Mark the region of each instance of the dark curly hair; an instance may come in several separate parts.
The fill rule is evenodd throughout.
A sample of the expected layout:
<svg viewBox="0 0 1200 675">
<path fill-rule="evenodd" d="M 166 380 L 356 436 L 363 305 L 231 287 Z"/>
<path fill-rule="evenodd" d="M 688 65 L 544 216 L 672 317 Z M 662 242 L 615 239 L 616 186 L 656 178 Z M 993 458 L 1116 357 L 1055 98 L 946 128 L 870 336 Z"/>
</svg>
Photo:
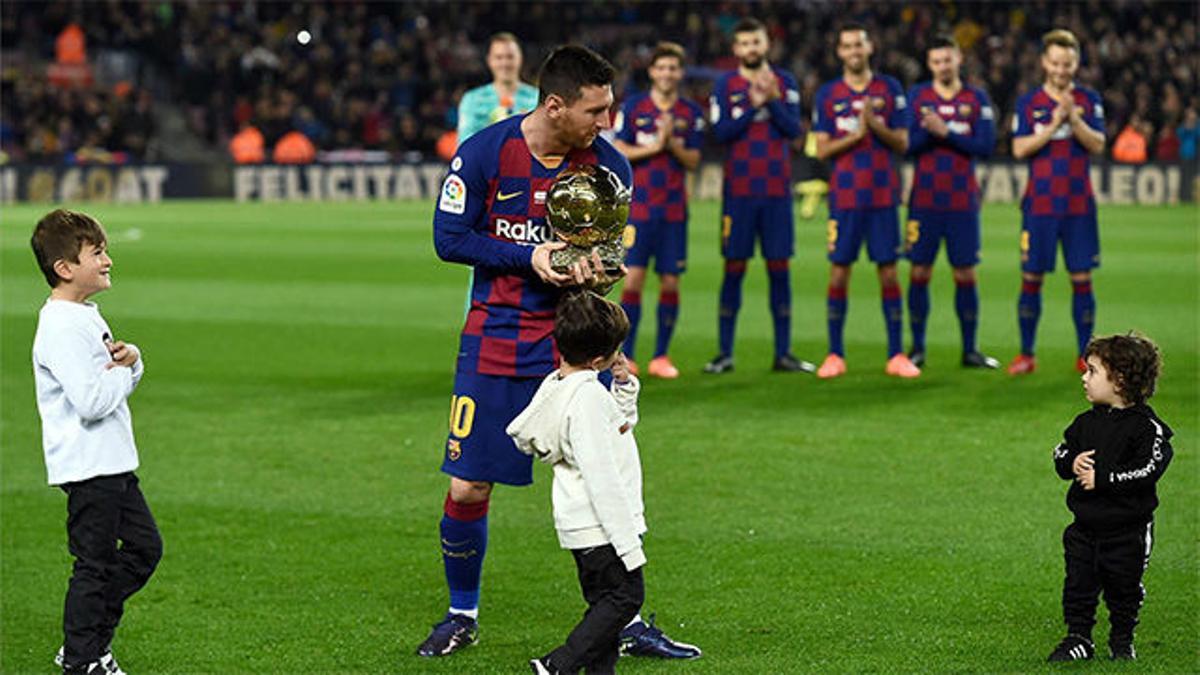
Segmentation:
<svg viewBox="0 0 1200 675">
<path fill-rule="evenodd" d="M 1162 365 L 1160 351 L 1152 340 L 1132 331 L 1126 334 L 1095 338 L 1088 343 L 1083 356 L 1084 360 L 1093 355 L 1097 356 L 1108 372 L 1117 394 L 1126 402 L 1132 405 L 1141 404 L 1153 396 Z"/>
</svg>

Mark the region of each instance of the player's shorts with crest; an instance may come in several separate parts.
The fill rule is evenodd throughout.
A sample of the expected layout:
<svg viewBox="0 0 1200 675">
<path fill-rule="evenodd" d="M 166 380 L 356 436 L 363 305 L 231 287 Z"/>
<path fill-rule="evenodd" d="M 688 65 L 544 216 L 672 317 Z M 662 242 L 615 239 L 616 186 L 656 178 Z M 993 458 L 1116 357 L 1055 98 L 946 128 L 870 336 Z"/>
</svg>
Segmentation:
<svg viewBox="0 0 1200 675">
<path fill-rule="evenodd" d="M 894 263 L 899 256 L 900 250 L 899 226 L 897 209 L 893 207 L 872 209 L 834 210 L 830 212 L 827 235 L 829 261 L 840 266 L 855 263 L 865 240 L 870 260 L 878 264 Z"/>
<path fill-rule="evenodd" d="M 451 403 L 449 432 L 441 471 L 464 480 L 495 482 L 518 486 L 532 484 L 532 457 L 520 452 L 505 431 L 508 424 L 529 404 L 542 381 L 543 377 L 513 378 L 458 371 L 456 375 Z"/>
<path fill-rule="evenodd" d="M 733 260 L 748 259 L 754 256 L 755 239 L 761 240 L 762 256 L 769 260 L 788 259 L 794 255 L 794 227 L 793 202 L 790 197 L 736 197 L 724 196 L 722 208 L 721 250 L 724 258 Z"/>
<path fill-rule="evenodd" d="M 1063 255 L 1067 270 L 1071 272 L 1089 271 L 1100 265 L 1100 254 L 1097 215 L 1094 210 L 1090 214 L 1053 216 L 1039 216 L 1023 213 L 1020 247 L 1022 264 L 1021 268 L 1023 272 L 1040 273 L 1050 272 L 1055 270 L 1058 241 L 1062 242 Z"/>
<path fill-rule="evenodd" d="M 626 265 L 632 267 L 647 267 L 652 256 L 655 261 L 655 273 L 660 274 L 680 275 L 686 268 L 687 244 L 687 221 L 669 221 L 660 213 L 661 209 L 650 207 L 650 218 L 636 221 L 631 219 L 626 227 L 624 235 L 624 244 L 627 249 L 626 258 Z"/>
<path fill-rule="evenodd" d="M 952 267 L 970 267 L 978 264 L 981 241 L 980 220 L 978 211 L 955 211 L 910 209 L 905 227 L 906 257 L 915 265 L 930 265 L 934 263 L 942 240 L 946 242 L 947 257 Z"/>
</svg>

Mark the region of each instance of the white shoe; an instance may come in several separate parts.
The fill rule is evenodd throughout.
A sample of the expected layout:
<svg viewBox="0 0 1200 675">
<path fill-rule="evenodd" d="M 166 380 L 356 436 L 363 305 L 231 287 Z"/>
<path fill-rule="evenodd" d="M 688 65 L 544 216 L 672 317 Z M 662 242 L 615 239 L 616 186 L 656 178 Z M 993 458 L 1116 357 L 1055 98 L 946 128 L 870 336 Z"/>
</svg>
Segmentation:
<svg viewBox="0 0 1200 675">
<path fill-rule="evenodd" d="M 103 654 L 98 662 L 102 668 L 102 672 L 111 675 L 128 675 L 119 666 L 112 653 L 111 648 Z M 60 668 L 64 668 L 65 658 L 65 649 L 61 645 L 54 658 L 55 665 Z M 86 672 L 91 672 L 90 667 Z"/>
</svg>

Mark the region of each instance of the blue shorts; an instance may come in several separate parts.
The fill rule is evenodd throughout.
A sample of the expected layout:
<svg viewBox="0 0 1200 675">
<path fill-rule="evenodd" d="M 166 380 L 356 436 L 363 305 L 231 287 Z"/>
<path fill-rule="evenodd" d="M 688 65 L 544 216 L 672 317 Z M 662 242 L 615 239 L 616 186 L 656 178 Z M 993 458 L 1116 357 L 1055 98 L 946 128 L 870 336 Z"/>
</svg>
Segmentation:
<svg viewBox="0 0 1200 675">
<path fill-rule="evenodd" d="M 513 378 L 460 371 L 456 373 L 450 412 L 450 428 L 441 471 L 464 480 L 495 482 L 518 486 L 532 484 L 532 457 L 520 452 L 505 431 L 508 424 L 528 405 L 544 378 Z"/>
<path fill-rule="evenodd" d="M 623 243 L 627 249 L 626 256 L 626 265 L 632 267 L 647 267 L 651 256 L 655 261 L 655 273 L 662 275 L 680 275 L 686 270 L 687 240 L 687 221 L 671 222 L 661 218 L 652 218 L 642 222 L 631 221 L 625 227 Z"/>
<path fill-rule="evenodd" d="M 865 238 L 870 260 L 878 264 L 892 263 L 898 259 L 900 252 L 899 224 L 896 207 L 831 211 L 828 226 L 828 258 L 833 264 L 848 265 L 855 263 Z"/>
<path fill-rule="evenodd" d="M 756 237 L 761 240 L 761 249 L 763 257 L 769 260 L 788 259 L 794 255 L 794 225 L 793 202 L 790 197 L 727 197 L 723 199 L 721 252 L 724 258 L 737 260 L 753 258 Z"/>
<path fill-rule="evenodd" d="M 1052 272 L 1055 268 L 1055 260 L 1058 241 L 1062 241 L 1063 254 L 1067 270 L 1071 272 L 1083 272 L 1100 266 L 1100 253 L 1097 219 L 1094 211 L 1089 214 L 1073 216 L 1038 216 L 1023 214 L 1021 239 L 1020 244 L 1022 271 L 1033 273 Z"/>
<path fill-rule="evenodd" d="M 932 265 L 935 261 L 941 240 L 945 238 L 947 256 L 952 267 L 971 267 L 978 264 L 981 241 L 980 219 L 978 211 L 942 211 L 910 209 L 905 233 L 906 257 L 915 265 Z"/>
</svg>

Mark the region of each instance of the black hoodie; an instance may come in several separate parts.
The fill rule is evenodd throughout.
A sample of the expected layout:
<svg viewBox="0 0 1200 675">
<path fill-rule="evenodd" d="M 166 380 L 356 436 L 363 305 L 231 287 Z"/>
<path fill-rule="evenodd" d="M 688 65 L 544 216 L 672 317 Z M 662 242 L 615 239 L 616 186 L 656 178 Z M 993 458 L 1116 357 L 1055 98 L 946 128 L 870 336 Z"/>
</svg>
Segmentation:
<svg viewBox="0 0 1200 675">
<path fill-rule="evenodd" d="M 1095 488 L 1086 491 L 1078 481 L 1073 481 L 1067 494 L 1067 504 L 1080 525 L 1097 534 L 1109 534 L 1143 526 L 1150 521 L 1158 502 L 1155 485 L 1166 469 L 1173 455 L 1170 439 L 1174 433 L 1146 404 L 1120 409 L 1100 404 L 1079 415 L 1064 433 L 1064 441 L 1055 448 L 1054 457 L 1056 471 L 1063 479 L 1074 480 L 1072 465 L 1079 453 L 1094 449 Z"/>
</svg>

